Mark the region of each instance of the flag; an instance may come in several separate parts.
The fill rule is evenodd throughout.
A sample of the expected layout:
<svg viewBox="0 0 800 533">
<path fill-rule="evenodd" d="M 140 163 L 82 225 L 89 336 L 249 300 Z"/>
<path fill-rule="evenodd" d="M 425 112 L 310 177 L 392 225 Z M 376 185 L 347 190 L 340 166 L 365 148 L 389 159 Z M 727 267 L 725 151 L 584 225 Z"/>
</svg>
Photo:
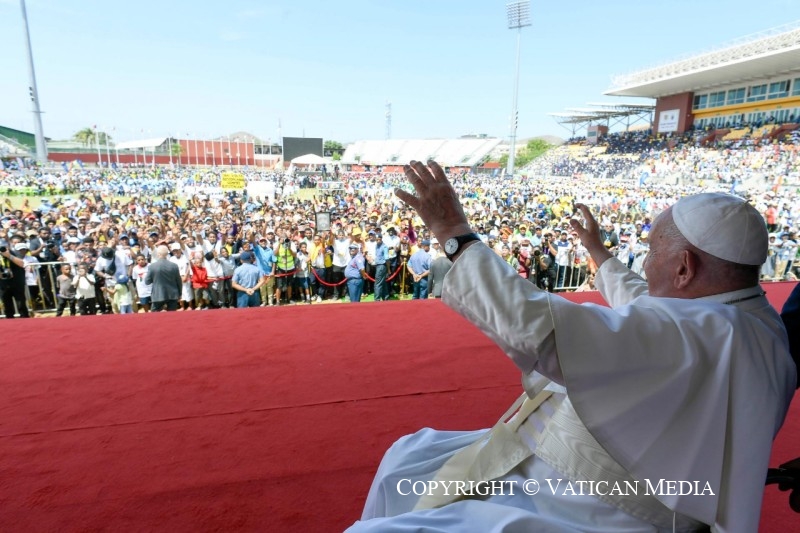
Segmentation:
<svg viewBox="0 0 800 533">
<path fill-rule="evenodd" d="M 61 164 L 63 171 L 68 173 L 69 171 L 68 167 L 67 166 L 66 162 L 62 162 Z"/>
<path fill-rule="evenodd" d="M 82 161 L 80 159 L 76 159 L 76 161 L 75 161 L 82 171 L 84 168 Z"/>
</svg>

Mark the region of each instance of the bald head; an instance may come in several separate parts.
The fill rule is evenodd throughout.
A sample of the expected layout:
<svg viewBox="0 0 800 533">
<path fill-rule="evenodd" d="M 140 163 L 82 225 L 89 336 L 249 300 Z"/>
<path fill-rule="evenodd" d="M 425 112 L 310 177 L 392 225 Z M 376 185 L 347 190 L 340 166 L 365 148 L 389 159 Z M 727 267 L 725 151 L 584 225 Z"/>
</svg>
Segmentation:
<svg viewBox="0 0 800 533">
<path fill-rule="evenodd" d="M 165 245 L 159 245 L 156 249 L 156 255 L 158 259 L 162 259 L 166 258 L 169 254 L 169 250 L 167 246 Z"/>
</svg>

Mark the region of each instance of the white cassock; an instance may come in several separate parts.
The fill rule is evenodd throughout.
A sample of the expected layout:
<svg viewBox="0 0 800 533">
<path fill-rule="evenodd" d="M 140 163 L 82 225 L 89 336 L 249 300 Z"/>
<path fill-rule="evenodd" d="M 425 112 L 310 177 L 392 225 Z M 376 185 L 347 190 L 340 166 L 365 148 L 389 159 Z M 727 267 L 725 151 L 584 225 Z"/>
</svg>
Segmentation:
<svg viewBox="0 0 800 533">
<path fill-rule="evenodd" d="M 522 422 L 517 434 L 533 453 L 497 479 L 515 483 L 515 492 L 465 499 L 436 508 L 420 510 L 410 483 L 432 480 L 448 459 L 486 434 L 485 430 L 470 432 L 440 432 L 427 428 L 397 441 L 385 455 L 369 493 L 361 521 L 354 524 L 351 531 L 673 531 L 688 531 L 710 527 L 715 531 L 756 532 L 772 441 L 782 424 L 795 389 L 796 373 L 781 320 L 758 287 L 692 300 L 648 297 L 646 283 L 614 258 L 603 263 L 595 282 L 611 308 L 590 304 L 579 305 L 537 289 L 485 246 L 475 245 L 464 251 L 445 279 L 443 301 L 481 329 L 500 346 L 523 372 L 523 384 L 530 399 L 541 390 L 541 373 L 556 382 L 547 386 L 554 394 Z M 545 479 L 571 481 L 627 480 L 639 484 L 636 494 L 567 493 L 563 485 L 553 491 Z M 699 482 L 699 490 L 677 491 L 659 480 Z M 534 497 L 519 490 L 527 479 L 536 479 L 542 487 Z M 475 284 L 476 273 L 497 283 Z"/>
</svg>

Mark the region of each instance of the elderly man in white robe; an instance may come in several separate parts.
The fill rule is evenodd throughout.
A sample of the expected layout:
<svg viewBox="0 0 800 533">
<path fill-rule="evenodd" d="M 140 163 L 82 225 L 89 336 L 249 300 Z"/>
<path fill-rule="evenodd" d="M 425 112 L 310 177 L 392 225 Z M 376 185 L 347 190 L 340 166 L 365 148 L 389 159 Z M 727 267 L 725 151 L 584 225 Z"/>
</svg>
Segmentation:
<svg viewBox="0 0 800 533">
<path fill-rule="evenodd" d="M 786 330 L 759 285 L 759 269 L 767 254 L 767 230 L 761 214 L 739 197 L 706 193 L 682 199 L 658 217 L 650 233 L 650 251 L 645 261 L 646 282 L 611 255 L 601 242 L 598 224 L 584 204 L 571 224 L 599 267 L 595 283 L 610 307 L 574 303 L 540 290 L 522 278 L 474 236 L 456 194 L 440 166 L 433 162 L 408 164 L 404 170 L 417 195 L 399 190 L 395 194 L 419 213 L 455 263 L 445 279 L 443 301 L 489 335 L 522 370 L 525 393 L 490 431 L 444 432 L 425 429 L 397 441 L 385 455 L 370 490 L 361 519 L 351 531 L 578 531 L 583 532 L 704 531 L 756 532 L 772 441 L 782 424 L 795 389 L 797 370 L 789 354 Z M 474 285 L 474 272 L 497 282 Z"/>
</svg>

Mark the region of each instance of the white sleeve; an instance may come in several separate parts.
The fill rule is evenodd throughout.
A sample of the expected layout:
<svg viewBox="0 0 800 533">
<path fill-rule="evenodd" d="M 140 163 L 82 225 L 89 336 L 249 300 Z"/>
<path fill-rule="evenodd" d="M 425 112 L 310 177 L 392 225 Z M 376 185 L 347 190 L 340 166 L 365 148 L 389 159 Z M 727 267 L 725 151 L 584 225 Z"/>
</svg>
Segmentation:
<svg viewBox="0 0 800 533">
<path fill-rule="evenodd" d="M 641 277 L 633 272 L 617 259 L 613 258 L 605 261 L 598 270 L 595 280 L 596 287 L 609 305 L 613 308 L 627 304 L 637 297 L 648 294 L 646 281 Z"/>
<path fill-rule="evenodd" d="M 537 288 L 534 284 L 520 276 L 499 256 L 486 246 L 476 243 L 463 252 L 445 277 L 442 295 L 443 302 L 478 327 L 500 347 L 523 373 L 539 372 L 557 383 L 563 384 L 563 379 L 557 355 L 554 333 L 554 324 L 550 306 L 550 298 L 559 298 Z"/>
</svg>

